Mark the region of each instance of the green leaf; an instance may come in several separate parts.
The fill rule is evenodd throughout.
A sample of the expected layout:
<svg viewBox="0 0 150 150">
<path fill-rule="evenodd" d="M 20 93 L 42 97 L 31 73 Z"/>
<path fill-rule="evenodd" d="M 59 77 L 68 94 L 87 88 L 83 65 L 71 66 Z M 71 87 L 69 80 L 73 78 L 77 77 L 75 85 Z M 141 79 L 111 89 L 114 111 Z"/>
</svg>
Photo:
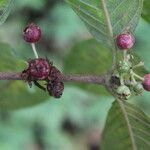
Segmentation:
<svg viewBox="0 0 150 150">
<path fill-rule="evenodd" d="M 146 91 L 145 90 L 142 94 L 142 98 L 138 96 L 133 97 L 132 102 L 137 105 L 146 113 L 147 113 L 148 116 L 150 116 L 150 111 L 149 106 L 150 108 L 150 103 L 149 96 L 150 98 L 150 93 Z"/>
<path fill-rule="evenodd" d="M 144 5 L 142 15 L 143 18 L 150 23 L 150 1 L 148 0 L 144 0 Z"/>
<path fill-rule="evenodd" d="M 9 45 L 9 44 L 4 43 L 0 43 L 0 55 L 1 53 L 0 58 L 0 70 L 3 71 L 20 71 L 20 69 L 26 66 L 24 61 L 19 59 L 15 56 L 15 53 L 14 49 L 12 49 Z"/>
<path fill-rule="evenodd" d="M 139 20 L 142 10 L 143 0 L 66 0 L 66 1 L 74 10 L 84 22 L 86 25 L 91 34 L 100 42 L 105 45 L 111 47 L 112 45 L 113 38 L 115 37 L 122 32 L 126 30 L 128 30 L 132 33 L 135 29 Z"/>
<path fill-rule="evenodd" d="M 104 73 L 110 68 L 111 64 L 111 52 L 107 49 L 101 46 L 98 42 L 93 39 L 89 40 L 83 41 L 74 46 L 66 57 L 64 63 L 64 72 L 70 74 L 93 74 L 98 75 Z M 105 95 L 106 93 L 108 94 L 104 88 L 100 86 L 96 85 L 84 84 L 74 84 L 77 85 L 79 87 L 89 91 L 95 94 L 101 94 Z"/>
<path fill-rule="evenodd" d="M 106 123 L 105 129 L 103 134 L 102 147 L 103 150 L 149 150 L 150 148 L 150 132 L 149 134 L 150 128 L 150 119 L 137 107 L 133 105 L 123 101 L 118 100 L 114 102 L 112 108 L 110 109 Z"/>
<path fill-rule="evenodd" d="M 0 81 L 0 110 L 4 109 L 4 110 L 21 108 L 34 105 L 44 101 L 47 99 L 48 94 L 43 92 L 36 88 L 29 89 L 29 88 L 25 82 L 21 81 Z M 0 59 L 0 71 L 9 72 L 15 72 L 24 70 L 25 66 L 25 62 L 16 58 L 14 55 L 12 48 L 8 45 L 3 43 L 0 43 L 0 54 L 1 52 Z"/>
<path fill-rule="evenodd" d="M 0 25 L 4 23 L 7 18 L 9 14 L 14 0 L 0 0 Z"/>
</svg>

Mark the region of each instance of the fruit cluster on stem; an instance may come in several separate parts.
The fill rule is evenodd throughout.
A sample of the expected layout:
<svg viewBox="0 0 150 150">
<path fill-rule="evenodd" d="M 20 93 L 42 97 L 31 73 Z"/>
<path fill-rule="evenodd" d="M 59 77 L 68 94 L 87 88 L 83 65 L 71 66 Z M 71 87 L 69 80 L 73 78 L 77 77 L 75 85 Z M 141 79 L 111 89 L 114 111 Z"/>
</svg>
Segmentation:
<svg viewBox="0 0 150 150">
<path fill-rule="evenodd" d="M 102 85 L 106 86 L 107 89 L 116 89 L 113 91 L 115 91 L 113 95 L 117 95 L 118 98 L 124 100 L 128 99 L 131 95 L 132 91 L 137 95 L 141 94 L 143 90 L 150 91 L 150 74 L 147 75 L 143 78 L 138 75 L 134 72 L 135 69 L 144 65 L 144 63 L 142 62 L 138 63 L 140 64 L 133 65 L 131 61 L 132 56 L 128 53 L 129 49 L 130 49 L 134 46 L 135 42 L 135 38 L 134 37 L 131 33 L 127 32 L 121 34 L 117 36 L 116 40 L 116 44 L 119 50 L 120 49 L 123 53 L 123 59 L 118 61 L 116 70 L 111 78 L 111 83 L 108 84 L 107 80 L 108 76 L 106 74 L 103 78 L 103 83 L 101 77 L 88 76 L 88 80 L 86 80 L 86 77 L 80 77 L 70 76 L 74 78 L 72 78 L 68 79 L 69 77 L 66 79 L 69 81 L 83 81 L 91 83 L 96 83 L 100 81 Z M 35 56 L 36 58 L 28 61 L 28 68 L 23 71 L 21 75 L 21 78 L 28 82 L 31 87 L 32 83 L 34 83 L 34 84 L 43 90 L 46 91 L 52 96 L 56 98 L 60 98 L 62 94 L 64 89 L 64 85 L 62 81 L 62 75 L 59 70 L 55 67 L 54 67 L 52 63 L 48 61 L 48 59 L 43 58 L 39 58 L 35 47 L 35 43 L 36 43 L 40 40 L 41 36 L 41 28 L 36 25 L 32 23 L 31 23 L 24 29 L 23 33 L 23 37 L 26 42 L 31 43 L 32 48 Z M 38 80 L 44 80 L 46 83 L 46 87 L 43 86 L 39 84 Z M 112 83 L 112 78 L 116 80 L 117 78 L 117 84 Z M 130 84 L 126 84 L 126 80 L 127 80 L 131 83 Z"/>
<path fill-rule="evenodd" d="M 131 54 L 128 54 L 128 51 L 133 47 L 135 43 L 135 39 L 133 35 L 131 33 L 127 32 L 127 33 L 120 34 L 116 39 L 116 44 L 119 50 L 123 52 L 123 59 L 118 62 L 117 71 L 117 76 L 119 77 L 120 81 L 120 85 L 117 87 L 116 92 L 119 99 L 127 99 L 131 96 L 132 92 L 130 91 L 133 91 L 136 95 L 140 95 L 143 91 L 143 89 L 150 91 L 150 74 L 144 76 L 146 77 L 143 78 L 138 75 L 134 72 L 135 69 L 139 67 L 144 66 L 144 63 L 142 62 L 138 63 L 140 64 L 134 65 L 132 64 L 131 59 L 134 59 Z M 124 81 L 128 79 L 129 80 L 131 84 L 130 85 L 126 85 Z"/>
<path fill-rule="evenodd" d="M 56 98 L 60 98 L 62 94 L 64 89 L 64 85 L 62 81 L 61 80 L 61 72 L 55 67 L 53 65 L 48 59 L 43 58 L 39 58 L 36 50 L 35 43 L 39 41 L 41 37 L 41 31 L 40 27 L 32 23 L 31 22 L 23 31 L 23 37 L 25 41 L 31 44 L 32 48 L 33 51 L 36 58 L 35 59 L 31 59 L 28 61 L 28 65 L 27 69 L 24 70 L 21 75 L 21 78 L 29 83 L 30 87 L 32 86 L 32 82 L 33 83 L 41 89 L 45 91 L 48 91 L 49 95 L 50 95 Z M 42 86 L 38 81 L 40 80 L 44 80 L 46 83 L 45 82 L 46 87 Z"/>
</svg>

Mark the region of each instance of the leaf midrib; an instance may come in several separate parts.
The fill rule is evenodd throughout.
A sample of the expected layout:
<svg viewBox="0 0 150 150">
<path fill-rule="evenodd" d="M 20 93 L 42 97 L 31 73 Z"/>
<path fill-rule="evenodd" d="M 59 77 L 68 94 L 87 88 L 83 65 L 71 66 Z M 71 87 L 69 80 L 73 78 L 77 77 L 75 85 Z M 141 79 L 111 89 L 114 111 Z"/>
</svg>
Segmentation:
<svg viewBox="0 0 150 150">
<path fill-rule="evenodd" d="M 113 30 L 111 22 L 109 13 L 107 9 L 107 7 L 105 1 L 106 0 L 101 0 L 102 8 L 105 18 L 106 24 L 108 29 L 108 33 L 112 41 L 112 39 L 114 34 L 113 35 Z"/>
<path fill-rule="evenodd" d="M 137 150 L 136 141 L 135 143 L 134 134 L 132 130 L 132 127 L 129 120 L 128 115 L 128 114 L 122 101 L 118 99 L 117 100 L 117 101 L 119 104 L 123 115 L 126 123 L 127 125 L 128 130 L 131 140 L 133 150 Z"/>
<path fill-rule="evenodd" d="M 110 41 L 112 52 L 113 58 L 112 59 L 112 63 L 111 72 L 113 72 L 114 68 L 115 70 L 116 64 L 117 52 L 114 41 L 114 36 L 113 29 L 110 18 L 109 12 L 108 12 L 105 0 L 101 0 L 102 8 L 103 13 L 104 13 L 106 24 L 108 29 L 108 33 L 110 37 Z"/>
</svg>

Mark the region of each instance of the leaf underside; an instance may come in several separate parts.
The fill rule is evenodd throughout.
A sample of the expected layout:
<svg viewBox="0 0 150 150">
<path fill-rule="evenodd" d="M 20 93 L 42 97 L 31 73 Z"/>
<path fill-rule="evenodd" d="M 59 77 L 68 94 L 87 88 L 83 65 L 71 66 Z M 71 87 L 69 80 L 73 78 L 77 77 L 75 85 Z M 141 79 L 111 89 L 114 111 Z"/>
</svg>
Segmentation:
<svg viewBox="0 0 150 150">
<path fill-rule="evenodd" d="M 129 103 L 118 100 L 114 102 L 112 108 L 110 109 L 106 123 L 105 129 L 103 134 L 102 147 L 103 150 L 149 150 L 150 148 L 150 119 L 137 107 Z"/>
<path fill-rule="evenodd" d="M 143 3 L 143 0 L 103 0 L 104 2 L 102 5 L 102 0 L 66 0 L 66 1 L 83 21 L 92 35 L 100 42 L 106 46 L 108 47 L 112 46 L 110 41 L 112 37 L 111 36 L 109 32 L 108 24 L 105 16 L 106 10 L 108 14 L 107 17 L 111 24 L 111 28 L 113 32 L 113 38 L 114 38 L 119 34 L 127 30 L 128 31 L 133 32 L 135 29 L 137 25 L 141 15 Z M 104 9 L 104 4 L 106 7 L 105 11 Z"/>
</svg>

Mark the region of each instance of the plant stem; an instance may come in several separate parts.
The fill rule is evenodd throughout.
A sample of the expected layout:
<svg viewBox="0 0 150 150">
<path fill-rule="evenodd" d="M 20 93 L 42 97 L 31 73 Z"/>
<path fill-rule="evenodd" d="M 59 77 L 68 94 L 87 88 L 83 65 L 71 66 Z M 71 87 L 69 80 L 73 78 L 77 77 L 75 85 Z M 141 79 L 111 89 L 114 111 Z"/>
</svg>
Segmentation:
<svg viewBox="0 0 150 150">
<path fill-rule="evenodd" d="M 127 51 L 125 49 L 123 52 L 123 60 L 126 61 L 127 60 L 127 56 L 126 58 L 127 54 Z"/>
<path fill-rule="evenodd" d="M 34 43 L 31 43 L 31 46 L 35 56 L 35 58 L 39 58 L 38 55 L 36 48 Z"/>
<path fill-rule="evenodd" d="M 116 69 L 117 63 L 117 51 L 114 47 L 112 50 L 113 59 L 112 62 L 112 72 Z"/>
<path fill-rule="evenodd" d="M 124 85 L 124 79 L 122 74 L 120 77 L 120 81 L 121 85 Z"/>
<path fill-rule="evenodd" d="M 133 70 L 131 69 L 130 68 L 130 73 L 131 79 L 134 84 L 136 83 L 136 81 L 133 74 Z"/>
<path fill-rule="evenodd" d="M 134 76 L 142 81 L 144 81 L 144 78 L 143 78 L 135 73 L 134 73 L 132 69 L 131 74 L 133 76 Z"/>
<path fill-rule="evenodd" d="M 85 83 L 98 84 L 105 85 L 107 76 L 105 75 L 101 75 L 97 76 L 95 75 L 62 75 L 62 81 L 67 82 L 78 82 Z M 24 80 L 21 77 L 21 73 L 12 73 L 4 72 L 0 72 L 0 80 Z"/>
<path fill-rule="evenodd" d="M 106 75 L 97 76 L 93 75 L 62 75 L 62 80 L 66 82 L 76 82 L 89 83 L 98 84 L 105 85 L 106 79 Z"/>
<path fill-rule="evenodd" d="M 136 68 L 144 66 L 144 62 L 140 62 L 140 63 L 132 67 L 132 69 L 136 69 Z"/>
</svg>

